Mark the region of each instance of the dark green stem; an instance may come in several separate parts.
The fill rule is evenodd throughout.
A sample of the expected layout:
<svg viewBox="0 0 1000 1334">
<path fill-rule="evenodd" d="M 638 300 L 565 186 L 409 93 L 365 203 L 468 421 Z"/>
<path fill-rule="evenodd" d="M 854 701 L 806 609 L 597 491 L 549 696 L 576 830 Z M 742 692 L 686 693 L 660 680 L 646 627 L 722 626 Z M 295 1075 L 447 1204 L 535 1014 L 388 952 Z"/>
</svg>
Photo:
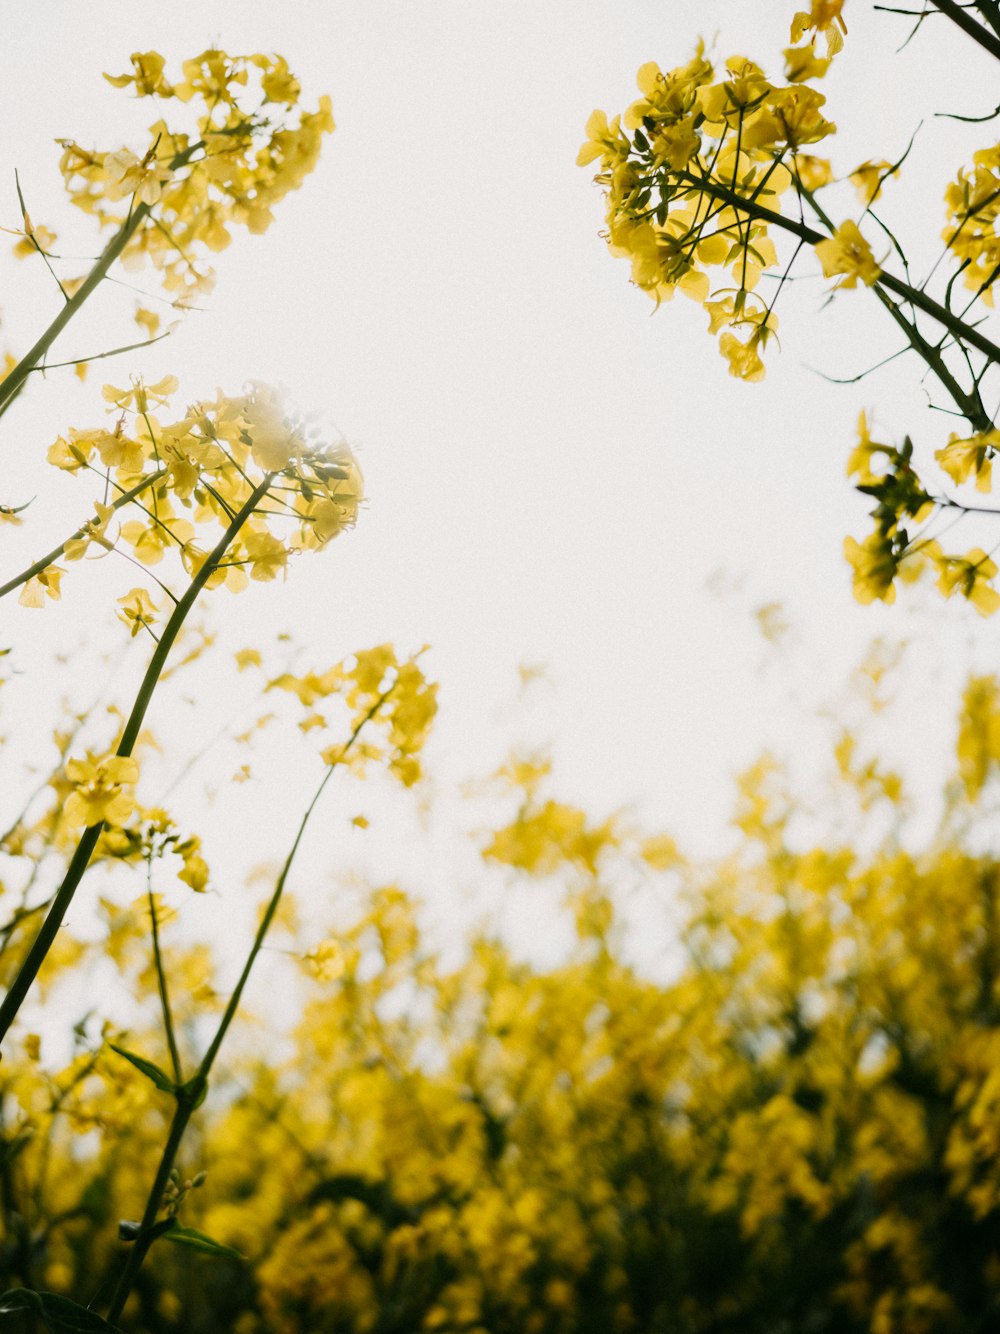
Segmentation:
<svg viewBox="0 0 1000 1334">
<path fill-rule="evenodd" d="M 944 306 L 919 289 L 883 270 L 877 279 L 878 284 L 929 316 L 949 331 L 958 340 L 966 343 L 995 363 L 1000 363 L 1000 347 L 958 318 Z M 829 238 L 814 228 L 747 199 L 719 183 L 703 180 L 685 171 L 680 176 L 693 187 L 718 199 L 760 220 L 777 226 L 813 246 Z"/>
<path fill-rule="evenodd" d="M 996 58 L 1000 60 L 1000 39 L 973 18 L 966 8 L 952 0 L 930 0 L 936 8 L 976 41 L 981 47 Z"/>
<path fill-rule="evenodd" d="M 187 591 L 177 604 L 153 653 L 116 751 L 118 757 L 130 756 L 138 738 L 150 701 L 169 653 L 189 612 L 201 591 L 222 560 L 227 550 L 270 486 L 272 475 L 268 474 L 253 491 L 193 579 Z M 4 1039 L 54 942 L 58 931 L 92 855 L 104 826 L 102 820 L 85 830 L 46 916 L 0 1008 L 0 1042 Z"/>
<path fill-rule="evenodd" d="M 157 1235 L 155 1227 L 157 1214 L 182 1140 L 192 1115 L 200 1100 L 198 1092 L 194 1087 L 183 1086 L 176 1093 L 177 1100 L 168 1136 L 140 1224 L 138 1235 L 130 1250 L 126 1263 L 118 1282 L 107 1316 L 109 1323 L 114 1325 L 123 1310 L 138 1272 Z"/>
<path fill-rule="evenodd" d="M 0 384 L 0 409 L 20 391 L 28 375 L 33 371 L 62 331 L 105 277 L 136 231 L 150 214 L 152 205 L 142 203 L 132 209 L 129 216 L 109 242 L 79 289 L 63 306 L 42 335 Z M 204 146 L 200 142 L 175 155 L 169 164 L 171 172 L 186 165 L 193 155 Z"/>
</svg>

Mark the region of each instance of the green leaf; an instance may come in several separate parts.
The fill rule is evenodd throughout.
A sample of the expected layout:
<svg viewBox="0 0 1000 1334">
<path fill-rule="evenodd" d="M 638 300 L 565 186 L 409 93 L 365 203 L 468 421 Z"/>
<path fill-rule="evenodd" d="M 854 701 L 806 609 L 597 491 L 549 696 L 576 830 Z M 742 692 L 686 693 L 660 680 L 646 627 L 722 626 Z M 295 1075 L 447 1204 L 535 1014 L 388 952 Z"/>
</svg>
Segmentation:
<svg viewBox="0 0 1000 1334">
<path fill-rule="evenodd" d="M 159 1067 L 154 1063 L 113 1043 L 108 1043 L 110 1048 L 128 1061 L 153 1082 L 156 1087 L 165 1092 L 176 1093 L 177 1087 L 173 1080 Z"/>
<path fill-rule="evenodd" d="M 118 1332 L 118 1327 L 111 1324 L 95 1313 L 69 1299 L 56 1294 L 20 1288 L 9 1291 L 0 1298 L 0 1315 L 26 1311 L 33 1311 L 41 1317 L 50 1334 L 104 1334 L 108 1331 Z"/>
<path fill-rule="evenodd" d="M 183 1227 L 178 1225 L 164 1233 L 164 1238 L 169 1241 L 205 1252 L 237 1259 L 245 1259 L 242 1253 L 231 1247 L 226 1246 L 213 1240 L 205 1234 L 193 1228 Z"/>
</svg>

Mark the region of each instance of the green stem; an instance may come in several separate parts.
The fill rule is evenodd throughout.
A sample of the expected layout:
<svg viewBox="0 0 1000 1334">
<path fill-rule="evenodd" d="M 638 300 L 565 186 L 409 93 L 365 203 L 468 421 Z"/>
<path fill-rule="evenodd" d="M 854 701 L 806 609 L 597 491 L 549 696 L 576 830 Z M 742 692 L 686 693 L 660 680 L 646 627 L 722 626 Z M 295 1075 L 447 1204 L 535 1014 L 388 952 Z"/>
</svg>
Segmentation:
<svg viewBox="0 0 1000 1334">
<path fill-rule="evenodd" d="M 228 548 L 271 484 L 272 474 L 267 474 L 235 516 L 221 539 L 192 580 L 188 589 L 176 606 L 153 653 L 116 751 L 118 757 L 130 756 L 138 738 L 147 709 L 169 653 L 189 612 L 201 591 L 222 560 Z M 85 830 L 43 922 L 0 1008 L 0 1043 L 4 1039 L 53 944 L 58 931 L 92 855 L 105 823 L 101 821 Z"/>
<path fill-rule="evenodd" d="M 1000 347 L 961 320 L 945 307 L 922 291 L 883 270 L 877 279 L 878 284 L 931 317 L 950 332 L 957 340 L 964 341 L 995 363 L 1000 363 Z M 829 238 L 814 228 L 788 217 L 757 203 L 750 203 L 746 198 L 718 183 L 702 180 L 690 173 L 684 172 L 679 175 L 693 187 L 711 195 L 760 220 L 779 227 L 813 246 Z"/>
<path fill-rule="evenodd" d="M 180 1084 L 183 1078 L 180 1057 L 174 1029 L 167 979 L 164 968 L 159 936 L 159 927 L 156 901 L 152 886 L 152 855 L 151 851 L 147 863 L 147 896 L 150 913 L 154 961 L 165 1032 L 170 1053 L 173 1073 L 175 1083 Z"/>
<path fill-rule="evenodd" d="M 1000 60 L 1000 40 L 972 17 L 965 8 L 954 0 L 931 0 L 932 4 L 972 38 L 985 50 Z"/>
<path fill-rule="evenodd" d="M 939 349 L 926 341 L 912 321 L 908 320 L 893 300 L 876 285 L 874 291 L 881 303 L 906 336 L 911 346 L 929 367 L 950 395 L 962 414 L 977 433 L 992 430 L 993 423 L 985 409 L 978 394 L 967 394 L 950 371 Z"/>
<path fill-rule="evenodd" d="M 207 1080 L 219 1050 L 236 1013 L 244 990 L 255 962 L 263 946 L 268 931 L 279 906 L 286 882 L 311 816 L 338 764 L 342 762 L 369 721 L 377 714 L 392 692 L 391 688 L 378 696 L 374 703 L 357 722 L 335 761 L 329 765 L 318 787 L 304 814 L 258 929 L 244 967 L 220 1021 L 217 1031 L 199 1067 L 198 1077 Z"/>
<path fill-rule="evenodd" d="M 58 336 L 105 277 L 136 231 L 150 214 L 152 206 L 142 203 L 135 207 L 101 254 L 78 291 L 63 306 L 42 335 L 0 384 L 0 409 L 20 391 L 27 377 L 36 367 Z M 205 145 L 200 142 L 175 155 L 169 165 L 171 171 L 175 171 L 188 163 L 191 157 Z"/>
<path fill-rule="evenodd" d="M 0 598 L 17 588 L 44 570 L 62 555 L 67 544 L 85 536 L 86 527 L 81 527 L 74 532 L 71 537 L 29 567 L 0 587 Z M 144 478 L 135 486 L 118 497 L 112 503 L 111 509 L 118 510 L 165 476 L 165 470 L 161 470 Z"/>
<path fill-rule="evenodd" d="M 176 1091 L 177 1105 L 155 1178 L 149 1194 L 137 1237 L 119 1280 L 107 1318 L 112 1324 L 120 1316 L 146 1254 L 157 1237 L 156 1222 L 165 1189 L 190 1117 L 205 1095 L 211 1071 L 225 1037 L 234 1019 L 251 972 L 280 904 L 286 882 L 312 814 L 335 770 L 349 752 L 363 729 L 390 696 L 394 686 L 390 686 L 357 722 L 335 761 L 328 766 L 303 816 L 261 921 L 239 979 L 231 995 L 216 1032 L 194 1076 Z"/>
<path fill-rule="evenodd" d="M 107 1316 L 108 1323 L 114 1325 L 120 1316 L 130 1293 L 136 1276 L 156 1237 L 155 1225 L 161 1202 L 183 1137 L 199 1099 L 196 1091 L 185 1084 L 177 1093 L 177 1100 L 167 1139 L 141 1221 L 138 1234 L 129 1252 L 128 1258 L 118 1282 Z"/>
</svg>

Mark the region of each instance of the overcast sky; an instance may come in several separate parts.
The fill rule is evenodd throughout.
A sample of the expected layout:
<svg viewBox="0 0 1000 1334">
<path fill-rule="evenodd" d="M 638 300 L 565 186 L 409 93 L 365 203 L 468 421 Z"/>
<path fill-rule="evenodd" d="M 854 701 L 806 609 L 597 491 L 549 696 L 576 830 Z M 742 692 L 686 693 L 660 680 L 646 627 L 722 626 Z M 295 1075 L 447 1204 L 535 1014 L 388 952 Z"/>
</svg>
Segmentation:
<svg viewBox="0 0 1000 1334">
<path fill-rule="evenodd" d="M 446 904 L 474 868 L 452 837 L 464 818 L 450 797 L 459 781 L 491 770 L 518 740 L 552 747 L 558 795 L 600 812 L 623 806 L 704 854 L 719 845 L 732 802 L 730 777 L 766 746 L 809 767 L 831 730 L 815 710 L 834 701 L 874 635 L 913 639 L 905 707 L 883 739 L 928 791 L 938 784 L 961 680 L 971 661 L 994 662 L 997 632 L 971 609 L 917 596 L 890 610 L 857 607 L 840 549 L 844 533 L 865 534 L 864 507 L 843 474 L 862 406 L 896 439 L 909 430 L 927 453 L 946 438 L 947 422 L 930 414 L 911 359 L 856 386 L 831 385 L 815 372 L 851 377 L 894 348 L 891 330 L 867 292 L 844 293 L 821 314 L 823 288 L 807 255 L 780 311 L 782 351 L 770 350 L 765 384 L 732 381 L 699 308 L 681 299 L 657 312 L 601 243 L 602 197 L 574 161 L 590 110 L 620 111 L 633 99 L 635 68 L 650 58 L 667 68 L 687 59 L 699 34 L 776 72 L 794 5 L 581 0 L 411 0 L 374 6 L 344 3 L 74 4 L 42 3 L 6 34 L 0 223 L 17 226 L 16 165 L 35 221 L 84 238 L 82 219 L 67 221 L 52 139 L 65 134 L 102 147 L 141 146 L 152 109 L 105 84 L 101 71 L 125 72 L 131 51 L 159 49 L 172 65 L 208 46 L 282 52 L 301 78 L 306 102 L 330 92 L 338 125 L 315 175 L 277 209 L 274 228 L 219 255 L 217 292 L 170 341 L 94 372 L 85 385 L 53 375 L 4 418 L 3 502 L 38 494 L 25 527 L 3 533 L 3 569 L 18 569 L 88 510 L 84 481 L 45 475 L 44 450 L 61 430 L 102 422 L 101 382 L 178 373 L 184 401 L 257 379 L 285 384 L 304 407 L 321 411 L 359 451 L 371 501 L 356 530 L 278 584 L 211 607 L 230 649 L 290 629 L 319 665 L 388 638 L 404 649 L 432 645 L 426 664 L 441 682 L 442 713 L 430 754 L 442 816 L 427 846 L 399 845 L 388 814 L 361 837 L 343 808 L 314 846 L 317 860 L 412 877 Z M 946 180 L 988 133 L 930 116 L 935 110 L 982 114 L 993 106 L 984 57 L 942 22 L 899 54 L 906 21 L 849 0 L 849 43 L 827 82 L 835 168 L 845 173 L 867 157 L 896 158 L 924 122 L 888 210 L 919 261 L 935 256 Z M 254 857 L 278 857 L 308 792 L 291 742 L 281 771 L 244 786 L 227 828 L 254 829 Z M 0 628 L 28 666 L 78 642 L 81 618 L 103 625 L 75 570 L 62 605 L 31 613 L 4 603 Z M 55 304 L 44 272 L 5 266 L 1 338 L 23 349 Z M 151 724 L 178 747 L 162 762 L 179 770 L 191 734 L 209 734 L 230 696 L 230 658 L 221 651 L 180 734 L 155 708 Z M 131 294 L 109 288 L 59 344 L 66 358 L 130 338 Z M 43 706 L 27 723 L 24 681 L 2 694 L 9 728 L 26 744 L 49 726 Z M 753 611 L 777 600 L 792 627 L 778 652 L 763 639 Z M 546 664 L 545 680 L 519 692 L 517 664 Z M 135 580 L 102 572 L 104 607 Z M 831 207 L 842 218 L 858 209 L 847 187 Z M 151 274 L 128 279 L 155 291 Z"/>
</svg>

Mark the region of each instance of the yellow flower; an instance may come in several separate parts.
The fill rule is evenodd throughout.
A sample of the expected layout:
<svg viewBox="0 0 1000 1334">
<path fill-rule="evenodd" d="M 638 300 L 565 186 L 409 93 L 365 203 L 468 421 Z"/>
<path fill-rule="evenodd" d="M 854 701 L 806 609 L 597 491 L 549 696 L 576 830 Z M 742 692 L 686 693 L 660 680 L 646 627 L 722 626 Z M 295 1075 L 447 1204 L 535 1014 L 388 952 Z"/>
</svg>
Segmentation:
<svg viewBox="0 0 1000 1334">
<path fill-rule="evenodd" d="M 992 457 L 1000 446 L 1000 431 L 994 430 L 989 432 L 980 433 L 968 438 L 961 438 L 956 434 L 952 434 L 947 445 L 935 453 L 935 459 L 956 484 L 962 484 L 971 476 L 975 477 L 976 489 L 984 494 L 991 491 Z"/>
<path fill-rule="evenodd" d="M 25 232 L 23 236 L 13 247 L 13 254 L 19 258 L 26 258 L 36 253 L 38 249 L 47 253 L 57 240 L 57 235 L 43 226 L 32 226 L 30 219 L 25 214 Z"/>
<path fill-rule="evenodd" d="M 243 543 L 244 554 L 243 559 L 251 564 L 250 577 L 258 581 L 269 581 L 274 579 L 279 571 L 286 568 L 288 554 L 285 545 L 276 537 L 265 530 L 248 532 Z"/>
<path fill-rule="evenodd" d="M 899 169 L 892 170 L 892 164 L 885 160 L 868 160 L 851 172 L 849 177 L 857 192 L 862 203 L 866 208 L 878 197 L 885 180 L 890 176 L 899 176 Z"/>
<path fill-rule="evenodd" d="M 872 485 L 885 479 L 885 473 L 875 474 L 870 467 L 875 454 L 882 453 L 888 458 L 892 452 L 891 448 L 873 440 L 870 436 L 865 412 L 861 411 L 858 420 L 858 443 L 849 455 L 847 467 L 847 475 L 856 479 L 856 485 Z"/>
<path fill-rule="evenodd" d="M 735 325 L 748 323 L 754 326 L 745 344 L 731 332 L 722 333 L 719 342 L 720 353 L 729 360 L 731 375 L 749 382 L 760 382 L 765 376 L 765 367 L 760 354 L 770 337 L 774 337 L 778 318 L 764 309 L 756 311 L 744 309 L 743 314 L 729 321 Z M 716 307 L 716 313 L 710 312 L 713 330 L 726 318 L 725 303 L 713 303 Z"/>
<path fill-rule="evenodd" d="M 818 58 L 811 43 L 801 47 L 793 46 L 785 49 L 785 76 L 792 83 L 823 77 L 831 64 L 831 57 Z"/>
<path fill-rule="evenodd" d="M 627 157 L 629 150 L 629 141 L 620 129 L 620 117 L 615 117 L 609 125 L 606 113 L 598 109 L 593 112 L 586 122 L 585 131 L 588 138 L 579 151 L 576 161 L 578 166 L 585 166 L 596 159 L 601 158 L 603 168 L 608 169 Z"/>
<path fill-rule="evenodd" d="M 88 827 L 104 822 L 120 825 L 126 821 L 134 808 L 134 796 L 124 788 L 133 786 L 139 777 L 138 765 L 134 758 L 109 755 L 98 757 L 88 752 L 86 760 L 71 759 L 66 766 L 67 779 L 75 786 L 65 801 L 64 815 L 71 825 Z"/>
<path fill-rule="evenodd" d="M 306 450 L 306 441 L 289 415 L 281 393 L 267 386 L 256 384 L 243 409 L 243 436 L 250 445 L 255 463 L 265 472 L 279 472 Z"/>
<path fill-rule="evenodd" d="M 829 160 L 814 155 L 797 154 L 794 159 L 794 167 L 797 178 L 803 188 L 811 193 L 816 191 L 829 184 L 833 178 L 832 168 Z"/>
<path fill-rule="evenodd" d="M 843 48 L 843 36 L 847 31 L 846 24 L 841 14 L 844 0 L 812 0 L 810 11 L 799 11 L 793 17 L 790 32 L 790 38 L 793 43 L 798 43 L 808 31 L 815 35 L 823 33 L 827 46 L 827 54 L 832 57 Z"/>
<path fill-rule="evenodd" d="M 155 312 L 141 306 L 137 306 L 133 317 L 136 323 L 145 330 L 151 339 L 155 337 L 161 323 L 160 316 Z"/>
<path fill-rule="evenodd" d="M 174 96 L 174 89 L 163 77 L 165 58 L 154 51 L 144 53 L 134 52 L 130 57 L 135 72 L 130 75 L 113 76 L 105 73 L 103 77 L 113 86 L 119 88 L 134 84 L 137 96 L 147 96 L 156 95 L 166 98 Z"/>
<path fill-rule="evenodd" d="M 143 203 L 149 205 L 155 204 L 160 199 L 164 182 L 170 179 L 170 168 L 151 159 L 152 149 L 142 160 L 129 150 L 124 148 L 105 155 L 104 166 L 107 181 L 106 194 L 108 199 L 114 201 L 134 195 Z"/>
<path fill-rule="evenodd" d="M 82 527 L 80 537 L 68 539 L 63 548 L 63 555 L 66 560 L 71 561 L 82 559 L 93 541 L 108 551 L 112 550 L 114 544 L 106 537 L 106 529 L 115 512 L 113 507 L 95 501 L 95 517 L 87 521 Z"/>
<path fill-rule="evenodd" d="M 20 605 L 30 608 L 39 608 L 43 606 L 46 596 L 53 600 L 59 600 L 61 596 L 60 585 L 61 578 L 65 571 L 56 565 L 51 565 L 26 582 L 19 596 Z"/>
<path fill-rule="evenodd" d="M 158 609 L 152 601 L 146 589 L 137 587 L 118 600 L 120 610 L 116 613 L 122 621 L 131 627 L 131 637 L 135 637 L 143 627 L 151 626 L 155 621 Z"/>
<path fill-rule="evenodd" d="M 847 220 L 837 227 L 832 237 L 816 244 L 815 249 L 826 277 L 843 276 L 839 285 L 846 288 L 854 288 L 859 277 L 867 286 L 872 286 L 879 278 L 881 271 L 868 244 L 853 221 Z"/>
<path fill-rule="evenodd" d="M 939 566 L 938 588 L 945 597 L 950 597 L 955 590 L 960 590 L 982 616 L 989 616 L 1000 607 L 1000 595 L 990 582 L 998 572 L 998 566 L 981 548 L 973 548 L 967 552 L 964 558 L 954 557 L 943 557 Z"/>
<path fill-rule="evenodd" d="M 137 414 L 144 414 L 152 407 L 163 406 L 177 389 L 179 382 L 176 376 L 170 375 L 151 385 L 146 385 L 140 377 L 134 378 L 131 389 L 121 389 L 109 384 L 103 386 L 102 393 L 103 399 L 115 408 L 126 411 L 133 411 Z"/>
<path fill-rule="evenodd" d="M 848 535 L 844 542 L 844 555 L 853 568 L 853 591 L 856 600 L 866 605 L 877 599 L 890 604 L 895 601 L 895 589 L 893 581 L 897 573 L 898 563 L 890 539 L 878 532 L 874 532 L 861 544 Z"/>
</svg>

